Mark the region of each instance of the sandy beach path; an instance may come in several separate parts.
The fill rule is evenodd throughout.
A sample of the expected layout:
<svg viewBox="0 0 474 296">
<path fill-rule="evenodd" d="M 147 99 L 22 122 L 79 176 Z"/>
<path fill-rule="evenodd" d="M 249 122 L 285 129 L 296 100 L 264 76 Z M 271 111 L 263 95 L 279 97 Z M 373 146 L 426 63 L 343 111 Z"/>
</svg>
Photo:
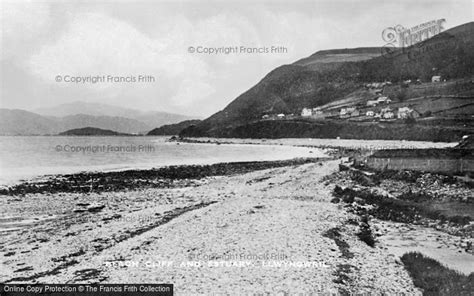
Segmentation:
<svg viewBox="0 0 474 296">
<path fill-rule="evenodd" d="M 357 218 L 330 202 L 332 188 L 323 184 L 321 178 L 338 169 L 338 160 L 257 171 L 241 175 L 212 178 L 202 185 L 175 190 L 174 195 L 186 201 L 171 209 L 151 204 L 132 213 L 146 215 L 161 213 L 165 210 L 179 212 L 164 223 L 153 225 L 128 238 L 109 245 L 98 251 L 87 248 L 85 252 L 75 257 L 78 262 L 67 267 L 55 274 L 48 274 L 39 278 L 40 282 L 95 282 L 99 280 L 104 283 L 173 283 L 177 294 L 242 293 L 335 293 L 343 291 L 352 292 L 417 293 L 408 274 L 395 258 L 389 255 L 381 247 L 371 248 L 356 237 L 357 226 L 344 223 L 349 218 Z M 340 234 L 340 240 L 347 244 L 348 248 L 344 250 L 324 233 L 335 227 Z M 116 231 L 118 224 L 113 228 L 108 228 L 110 232 Z M 107 231 L 101 230 L 101 236 L 107 236 Z M 86 247 L 88 242 L 87 238 L 82 238 Z"/>
</svg>

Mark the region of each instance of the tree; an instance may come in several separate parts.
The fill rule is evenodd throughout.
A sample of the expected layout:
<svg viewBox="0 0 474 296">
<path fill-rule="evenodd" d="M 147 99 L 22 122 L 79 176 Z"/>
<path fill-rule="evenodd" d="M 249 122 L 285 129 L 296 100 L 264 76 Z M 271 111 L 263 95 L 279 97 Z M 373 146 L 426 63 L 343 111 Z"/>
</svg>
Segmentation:
<svg viewBox="0 0 474 296">
<path fill-rule="evenodd" d="M 407 93 L 405 88 L 401 88 L 401 89 L 397 94 L 396 96 L 398 101 L 402 102 L 406 100 L 407 98 Z"/>
</svg>

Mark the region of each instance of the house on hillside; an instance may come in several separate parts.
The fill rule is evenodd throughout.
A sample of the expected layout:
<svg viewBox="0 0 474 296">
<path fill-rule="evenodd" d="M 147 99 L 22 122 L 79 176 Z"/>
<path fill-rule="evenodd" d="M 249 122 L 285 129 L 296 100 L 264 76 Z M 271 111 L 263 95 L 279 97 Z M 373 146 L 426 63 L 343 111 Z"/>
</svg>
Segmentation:
<svg viewBox="0 0 474 296">
<path fill-rule="evenodd" d="M 360 112 L 354 107 L 349 107 L 347 108 L 343 108 L 340 110 L 340 114 L 339 114 L 341 118 L 353 117 L 354 116 L 359 116 Z"/>
<path fill-rule="evenodd" d="M 397 118 L 401 119 L 414 118 L 418 118 L 421 116 L 420 113 L 413 109 L 408 107 L 401 107 L 400 109 L 399 107 L 397 114 Z"/>
<path fill-rule="evenodd" d="M 387 108 L 383 108 L 380 113 L 381 113 L 381 118 L 388 119 L 389 119 L 395 118 L 395 114 L 394 111 L 389 107 L 385 107 Z"/>
<path fill-rule="evenodd" d="M 371 110 L 370 110 L 366 112 L 366 116 L 370 117 L 374 117 L 375 116 L 375 112 Z"/>
<path fill-rule="evenodd" d="M 390 111 L 383 113 L 383 118 L 386 119 L 391 119 L 395 118 L 395 116 L 394 112 Z"/>
<path fill-rule="evenodd" d="M 308 108 L 303 108 L 301 114 L 302 117 L 308 117 L 312 115 L 312 109 Z"/>
<path fill-rule="evenodd" d="M 280 119 L 284 118 L 285 116 L 286 115 L 281 113 L 277 115 L 277 118 Z"/>
<path fill-rule="evenodd" d="M 346 116 L 348 114 L 347 109 L 348 108 L 341 108 L 340 111 L 339 116 L 340 114 L 340 117 Z"/>
<path fill-rule="evenodd" d="M 431 81 L 433 82 L 431 83 L 440 82 L 441 82 L 441 76 L 433 76 Z"/>
<path fill-rule="evenodd" d="M 382 88 L 387 85 L 391 85 L 392 83 L 390 81 L 387 81 L 383 82 L 375 82 L 369 83 L 364 86 L 367 88 Z"/>
<path fill-rule="evenodd" d="M 385 96 L 382 96 L 378 98 L 377 101 L 379 103 L 384 103 L 389 104 L 391 102 L 391 98 L 390 100 L 389 98 Z"/>
<path fill-rule="evenodd" d="M 315 118 L 325 118 L 326 116 L 323 111 L 319 108 L 314 108 L 312 113 L 312 117 Z"/>
<path fill-rule="evenodd" d="M 266 114 L 262 116 L 262 119 L 269 119 L 270 117 L 270 116 Z"/>
<path fill-rule="evenodd" d="M 372 107 L 377 106 L 379 102 L 377 101 L 379 100 L 368 100 L 366 105 L 369 107 Z"/>
<path fill-rule="evenodd" d="M 351 117 L 355 117 L 360 116 L 360 111 L 358 109 L 354 109 L 356 110 L 353 110 L 350 114 Z"/>
<path fill-rule="evenodd" d="M 401 119 L 405 119 L 410 117 L 410 113 L 412 112 L 412 109 L 408 107 L 402 107 L 398 109 L 397 114 L 397 118 Z"/>
</svg>

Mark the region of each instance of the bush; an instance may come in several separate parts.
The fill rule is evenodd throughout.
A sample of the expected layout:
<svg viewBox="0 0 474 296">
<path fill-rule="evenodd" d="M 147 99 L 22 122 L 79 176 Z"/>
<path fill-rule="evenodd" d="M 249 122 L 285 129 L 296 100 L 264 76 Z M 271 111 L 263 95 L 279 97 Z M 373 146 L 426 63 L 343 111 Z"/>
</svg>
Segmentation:
<svg viewBox="0 0 474 296">
<path fill-rule="evenodd" d="M 425 256 L 417 252 L 411 252 L 403 255 L 401 259 L 413 280 L 415 286 L 424 290 L 422 295 L 473 295 L 474 287 L 474 273 L 471 273 L 468 277 L 456 271 L 450 269 L 442 265 L 437 261 L 431 258 Z"/>
<path fill-rule="evenodd" d="M 425 111 L 422 116 L 425 117 L 430 117 L 432 114 L 432 112 L 428 110 L 429 111 Z"/>
<path fill-rule="evenodd" d="M 407 94 L 405 89 L 403 89 L 399 91 L 396 95 L 397 100 L 401 102 L 405 101 L 407 98 Z"/>
</svg>

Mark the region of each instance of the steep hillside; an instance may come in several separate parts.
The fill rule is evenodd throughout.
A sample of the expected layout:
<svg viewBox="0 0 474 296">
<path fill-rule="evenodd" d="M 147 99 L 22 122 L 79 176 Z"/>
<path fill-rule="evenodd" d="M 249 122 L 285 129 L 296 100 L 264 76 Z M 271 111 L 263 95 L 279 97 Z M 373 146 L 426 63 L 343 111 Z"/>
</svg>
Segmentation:
<svg viewBox="0 0 474 296">
<path fill-rule="evenodd" d="M 361 48 L 320 51 L 309 57 L 300 60 L 291 65 L 284 65 L 272 71 L 253 87 L 235 99 L 223 110 L 213 115 L 196 126 L 190 127 L 182 131 L 181 136 L 239 136 L 233 130 L 240 126 L 261 120 L 264 115 L 289 114 L 299 114 L 303 108 L 314 108 L 342 99 L 363 102 L 376 94 L 366 92 L 364 85 L 371 82 L 390 81 L 395 85 L 407 79 L 429 81 L 433 75 L 440 75 L 447 80 L 471 77 L 474 73 L 474 21 L 446 31 L 432 38 L 410 47 L 381 55 L 382 50 L 378 48 Z M 468 85 L 465 91 L 455 87 L 443 95 L 470 94 L 474 85 Z M 403 99 L 410 99 L 420 94 L 408 92 Z"/>
<path fill-rule="evenodd" d="M 325 75 L 318 72 L 310 70 L 302 66 L 292 65 L 286 65 L 276 69 L 268 74 L 263 80 L 232 102 L 222 111 L 215 114 L 198 125 L 198 128 L 212 132 L 215 129 L 219 129 L 225 126 L 237 126 L 251 121 L 260 119 L 264 114 L 276 114 L 281 113 L 288 114 L 301 112 L 302 106 L 318 106 L 326 103 L 348 94 L 358 88 L 358 84 L 348 81 L 329 81 Z"/>
<path fill-rule="evenodd" d="M 378 111 L 382 108 L 389 107 L 395 110 L 401 107 L 408 107 L 412 108 L 422 115 L 429 111 L 430 115 L 445 119 L 450 118 L 456 118 L 468 120 L 474 112 L 474 76 L 461 79 L 455 79 L 445 82 L 433 83 L 429 82 L 406 85 L 389 85 L 384 87 L 382 92 L 378 95 L 372 90 L 365 88 L 359 89 L 344 97 L 318 107 L 325 111 L 335 111 L 337 114 L 341 108 L 355 107 L 360 111 L 364 113 L 369 110 Z M 392 100 L 390 104 L 385 104 L 374 107 L 367 107 L 367 100 L 374 100 L 381 96 L 386 96 Z"/>
<path fill-rule="evenodd" d="M 202 121 L 200 120 L 187 120 L 175 124 L 165 125 L 162 126 L 158 128 L 156 128 L 147 133 L 148 136 L 170 135 L 177 135 L 184 129 L 198 124 Z"/>
<path fill-rule="evenodd" d="M 382 52 L 382 48 L 378 47 L 369 47 L 365 48 L 341 49 L 327 50 L 323 50 L 316 53 L 306 58 L 301 59 L 293 64 L 296 65 L 304 66 L 309 69 L 322 72 L 330 70 L 335 70 L 341 66 L 346 62 L 355 62 L 367 60 L 380 56 Z"/>
<path fill-rule="evenodd" d="M 357 63 L 358 73 L 357 77 L 359 81 L 383 81 L 387 80 L 395 82 L 408 79 L 420 79 L 423 81 L 429 81 L 433 75 L 440 75 L 445 79 L 462 78 L 474 74 L 474 21 L 443 32 L 431 38 L 407 48 L 400 49 L 376 58 L 366 61 Z M 345 64 L 342 71 L 354 69 L 351 65 Z"/>
</svg>

